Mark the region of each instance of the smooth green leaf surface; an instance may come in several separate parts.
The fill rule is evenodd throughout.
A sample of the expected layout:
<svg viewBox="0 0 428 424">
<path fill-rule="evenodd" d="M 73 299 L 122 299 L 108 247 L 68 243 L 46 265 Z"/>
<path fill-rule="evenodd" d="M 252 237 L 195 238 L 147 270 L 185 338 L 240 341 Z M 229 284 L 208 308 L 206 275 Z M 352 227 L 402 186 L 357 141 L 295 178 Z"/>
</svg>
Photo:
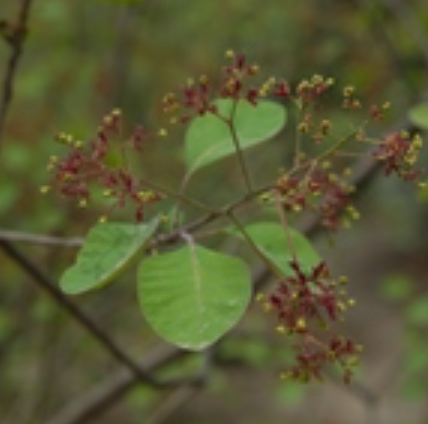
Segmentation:
<svg viewBox="0 0 428 424">
<path fill-rule="evenodd" d="M 236 151 L 230 129 L 226 123 L 213 114 L 207 114 L 193 120 L 190 125 L 185 139 L 185 160 L 189 175 L 198 169 L 235 153 Z M 282 105 L 267 101 L 261 101 L 255 106 L 246 101 L 241 100 L 237 104 L 233 122 L 240 146 L 244 150 L 267 140 L 279 132 L 286 123 L 286 111 Z M 233 102 L 229 99 L 222 99 L 215 102 L 220 115 L 230 119 L 232 113 Z"/>
<path fill-rule="evenodd" d="M 101 287 L 114 279 L 143 249 L 154 233 L 158 225 L 158 220 L 157 218 L 146 224 L 104 223 L 99 223 L 91 229 L 85 241 L 84 245 L 78 254 L 76 263 L 65 272 L 60 281 L 61 289 L 68 294 L 78 294 L 83 292 Z"/>
<path fill-rule="evenodd" d="M 269 222 L 263 222 L 247 225 L 245 230 L 261 252 L 282 272 L 286 275 L 293 273 L 289 262 L 293 260 L 293 253 L 298 258 L 299 262 L 304 270 L 309 271 L 321 261 L 319 256 L 308 239 L 303 235 L 295 230 L 288 228 L 287 231 L 290 235 L 292 251 L 290 249 L 290 242 L 288 239 L 286 231 L 280 224 Z"/>
<path fill-rule="evenodd" d="M 251 280 L 249 270 L 243 261 L 193 244 L 189 244 L 176 251 L 155 256 L 143 260 L 138 270 L 138 296 L 143 314 L 156 333 L 168 341 L 182 348 L 193 350 L 200 350 L 212 344 L 234 326 L 246 310 L 251 297 Z"/>
<path fill-rule="evenodd" d="M 418 105 L 409 110 L 409 118 L 411 122 L 422 129 L 427 130 L 428 130 L 428 103 L 422 103 Z"/>
</svg>

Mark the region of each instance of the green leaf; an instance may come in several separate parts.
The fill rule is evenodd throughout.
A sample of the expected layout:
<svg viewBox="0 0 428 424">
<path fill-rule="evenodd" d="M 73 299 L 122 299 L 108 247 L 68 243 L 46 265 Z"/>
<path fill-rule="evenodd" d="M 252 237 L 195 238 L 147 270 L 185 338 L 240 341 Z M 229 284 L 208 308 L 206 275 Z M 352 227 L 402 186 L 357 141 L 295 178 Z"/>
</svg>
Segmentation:
<svg viewBox="0 0 428 424">
<path fill-rule="evenodd" d="M 185 141 L 185 160 L 189 175 L 198 169 L 235 153 L 236 151 L 231 132 L 229 127 L 225 122 L 215 115 L 209 113 L 203 116 L 195 118 L 190 124 Z M 261 101 L 255 106 L 246 101 L 242 100 L 237 103 L 235 115 L 233 120 L 240 147 L 244 150 L 267 140 L 279 132 L 286 123 L 286 110 L 279 104 L 267 101 Z M 218 113 L 228 119 L 232 116 L 233 101 L 229 99 L 220 99 L 215 102 L 218 109 Z"/>
<path fill-rule="evenodd" d="M 289 228 L 285 229 L 279 223 L 262 222 L 251 224 L 245 227 L 245 230 L 261 252 L 286 276 L 293 272 L 289 264 L 294 258 L 293 254 L 297 257 L 302 269 L 309 272 L 318 264 L 322 261 L 310 242 L 304 235 L 293 229 Z"/>
<path fill-rule="evenodd" d="M 238 259 L 190 243 L 176 251 L 155 256 L 143 260 L 138 271 L 138 296 L 143 314 L 156 333 L 168 341 L 182 348 L 197 351 L 209 346 L 221 337 L 236 324 L 246 310 L 251 297 L 251 282 L 250 273 L 245 263 Z"/>
<path fill-rule="evenodd" d="M 83 247 L 78 254 L 76 263 L 65 272 L 60 281 L 61 290 L 69 294 L 77 294 L 102 287 L 113 280 L 119 273 L 123 271 L 144 248 L 154 233 L 159 223 L 158 218 L 154 218 L 149 224 L 99 223 L 90 230 Z"/>
<path fill-rule="evenodd" d="M 428 130 L 428 103 L 422 103 L 417 105 L 410 109 L 409 114 L 409 118 L 412 123 L 417 126 L 424 130 Z"/>
</svg>

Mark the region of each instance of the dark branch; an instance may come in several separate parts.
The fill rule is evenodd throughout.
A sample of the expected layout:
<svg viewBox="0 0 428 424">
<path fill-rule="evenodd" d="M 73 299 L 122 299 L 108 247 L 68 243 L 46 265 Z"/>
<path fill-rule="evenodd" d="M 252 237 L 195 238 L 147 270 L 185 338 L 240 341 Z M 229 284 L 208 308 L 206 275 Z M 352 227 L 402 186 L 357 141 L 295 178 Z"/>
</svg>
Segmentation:
<svg viewBox="0 0 428 424">
<path fill-rule="evenodd" d="M 82 311 L 72 303 L 70 299 L 61 293 L 50 279 L 44 274 L 27 258 L 23 254 L 7 241 L 0 239 L 0 246 L 11 259 L 15 262 L 46 292 L 71 316 L 102 345 L 107 352 L 119 362 L 128 368 L 136 380 L 157 388 L 161 388 L 172 385 L 170 383 L 162 382 L 157 379 L 148 371 L 142 368 L 135 362 L 106 334 Z"/>
<path fill-rule="evenodd" d="M 9 106 L 13 96 L 13 86 L 19 60 L 21 56 L 23 44 L 27 31 L 27 22 L 32 1 L 33 0 L 23 0 L 19 11 L 16 23 L 10 24 L 3 22 L 2 30 L 2 34 L 5 40 L 11 47 L 11 51 L 4 76 L 3 83 L 3 91 L 0 106 L 0 142 L 5 120 Z"/>
<path fill-rule="evenodd" d="M 85 393 L 69 404 L 45 423 L 48 424 L 80 424 L 94 418 L 107 410 L 124 396 L 136 383 L 135 376 L 124 370 L 120 370 L 108 379 Z M 140 365 L 154 372 L 188 354 L 188 352 L 183 351 L 173 348 L 159 350 L 159 348 L 147 354 L 145 362 Z"/>
</svg>

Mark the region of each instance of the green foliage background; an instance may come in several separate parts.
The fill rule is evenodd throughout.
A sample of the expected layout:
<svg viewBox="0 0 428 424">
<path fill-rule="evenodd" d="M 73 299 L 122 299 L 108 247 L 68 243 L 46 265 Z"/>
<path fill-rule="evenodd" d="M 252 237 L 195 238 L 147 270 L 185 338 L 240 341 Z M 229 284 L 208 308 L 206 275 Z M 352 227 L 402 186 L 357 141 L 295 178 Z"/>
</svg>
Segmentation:
<svg viewBox="0 0 428 424">
<path fill-rule="evenodd" d="M 39 196 L 39 187 L 48 177 L 45 170 L 48 157 L 59 149 L 52 141 L 58 131 L 68 131 L 85 140 L 95 132 L 100 118 L 114 107 L 122 107 L 128 124 L 163 125 L 160 103 L 163 94 L 183 84 L 189 76 L 204 73 L 216 77 L 226 49 L 242 50 L 268 74 L 283 75 L 292 83 L 316 73 L 333 77 L 340 83 L 353 83 L 367 103 L 389 100 L 395 106 L 386 127 L 391 128 L 406 118 L 408 108 L 418 102 L 427 88 L 428 9 L 425 0 L 397 1 L 404 9 L 387 8 L 383 2 L 348 1 L 236 0 L 182 0 L 107 1 L 34 0 L 22 59 L 15 81 L 15 91 L 0 149 L 0 228 L 12 230 L 66 236 L 83 235 L 102 210 L 81 211 L 55 198 Z M 319 246 L 339 272 L 351 273 L 351 286 L 358 303 L 347 326 L 366 346 L 361 379 L 389 409 L 384 423 L 425 423 L 428 413 L 421 400 L 426 399 L 428 366 L 417 354 L 427 346 L 420 334 L 427 328 L 427 276 L 427 210 L 423 204 L 416 207 L 413 194 L 399 182 L 375 181 L 361 201 L 364 221 L 336 238 L 337 250 L 321 239 Z M 119 367 L 0 251 L 0 420 L 5 422 L 44 423 Z M 246 367 L 227 367 L 212 373 L 208 388 L 166 422 L 218 423 L 315 422 L 308 410 L 318 410 L 317 422 L 363 423 L 364 411 L 377 414 L 356 389 L 336 388 L 329 385 L 302 391 L 279 381 L 277 377 L 287 355 L 287 347 L 273 338 L 271 324 L 256 307 L 223 350 L 228 358 L 237 359 Z M 160 342 L 140 320 L 132 280 L 125 277 L 101 294 L 90 295 L 77 299 L 85 310 L 137 359 Z M 175 132 L 171 140 L 150 146 L 141 164 L 142 172 L 174 186 L 183 174 L 181 134 Z M 138 389 L 103 415 L 103 422 L 144 422 L 166 395 Z M 54 249 L 40 246 L 20 245 L 21 250 L 55 280 L 74 257 L 73 249 Z M 227 197 L 225 180 L 234 182 L 234 172 L 230 169 L 224 174 L 206 172 L 207 184 L 196 183 L 194 190 L 213 193 L 213 201 Z M 274 143 L 271 151 L 252 158 L 262 180 L 265 174 L 272 175 L 288 148 Z M 165 372 L 180 375 L 200 370 L 200 358 L 194 357 Z M 0 19 L 14 20 L 19 1 L 7 0 L 0 5 Z M 0 70 L 5 70 L 10 48 L 4 41 L 0 45 Z M 406 288 L 392 301 L 390 294 L 398 284 Z M 393 276 L 404 275 L 399 284 Z"/>
</svg>

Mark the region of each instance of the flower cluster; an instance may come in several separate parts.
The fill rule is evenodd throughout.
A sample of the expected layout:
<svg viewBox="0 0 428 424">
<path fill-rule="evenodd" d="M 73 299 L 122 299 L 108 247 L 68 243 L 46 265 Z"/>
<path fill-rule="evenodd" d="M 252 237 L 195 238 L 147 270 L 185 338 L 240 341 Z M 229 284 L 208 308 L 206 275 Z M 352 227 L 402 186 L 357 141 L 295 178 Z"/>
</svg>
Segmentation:
<svg viewBox="0 0 428 424">
<path fill-rule="evenodd" d="M 189 80 L 179 95 L 172 93 L 168 93 L 163 100 L 163 108 L 164 112 L 172 114 L 171 122 L 175 123 L 179 122 L 184 123 L 193 117 L 203 115 L 208 113 L 217 114 L 217 109 L 214 101 L 221 98 L 226 99 L 231 99 L 236 102 L 240 100 L 244 100 L 256 106 L 260 98 L 268 96 L 281 97 L 287 97 L 291 94 L 287 81 L 278 81 L 272 77 L 258 87 L 251 84 L 251 78 L 258 74 L 259 68 L 257 64 L 249 64 L 244 54 L 239 54 L 229 50 L 226 55 L 230 61 L 229 65 L 225 66 L 222 71 L 219 85 L 214 84 L 205 74 L 195 80 L 193 79 Z"/>
<path fill-rule="evenodd" d="M 333 78 L 326 78 L 320 75 L 314 75 L 308 80 L 304 80 L 299 83 L 296 89 L 296 98 L 299 99 L 302 107 L 312 103 L 329 90 L 334 83 Z"/>
<path fill-rule="evenodd" d="M 302 173 L 294 174 L 287 173 L 281 176 L 277 181 L 276 188 L 280 195 L 281 202 L 287 210 L 295 212 L 300 212 L 304 210 L 308 210 L 318 214 L 321 218 L 321 223 L 326 229 L 335 230 L 349 221 L 344 218 L 357 219 L 359 216 L 351 201 L 351 195 L 355 189 L 348 181 L 350 171 L 346 169 L 341 174 L 335 173 L 329 170 L 330 164 L 326 162 L 320 165 L 312 165 Z"/>
<path fill-rule="evenodd" d="M 343 314 L 354 302 L 346 297 L 344 286 L 346 282 L 345 278 L 336 279 L 332 277 L 326 263 L 322 262 L 309 271 L 304 270 L 298 261 L 294 260 L 290 263 L 291 273 L 278 284 L 275 291 L 266 298 L 261 296 L 266 310 L 274 313 L 277 320 L 277 332 L 293 338 L 295 342 L 293 346 L 296 353 L 297 364 L 285 372 L 283 376 L 305 382 L 313 378 L 322 379 L 324 369 L 327 364 L 337 364 L 341 368 L 345 381 L 349 381 L 352 374 L 352 368 L 357 362 L 357 354 L 361 348 L 345 337 L 330 334 L 330 323 L 340 320 Z M 321 340 L 312 333 L 317 330 L 328 331 L 329 338 L 326 342 Z"/>
<path fill-rule="evenodd" d="M 52 185 L 42 187 L 43 193 L 53 189 L 59 192 L 63 197 L 77 200 L 79 207 L 86 207 L 91 197 L 91 192 L 97 188 L 102 190 L 104 197 L 113 200 L 112 207 L 117 206 L 123 208 L 129 203 L 133 204 L 135 211 L 135 217 L 137 221 L 143 221 L 145 206 L 161 199 L 161 194 L 154 190 L 145 188 L 141 180 L 136 177 L 127 165 L 126 150 L 140 151 L 149 136 L 142 127 L 137 127 L 129 139 L 123 142 L 113 143 L 112 138 L 121 134 L 121 112 L 117 109 L 109 114 L 105 116 L 95 138 L 87 144 L 74 139 L 72 135 L 62 133 L 57 136 L 57 141 L 66 146 L 69 150 L 67 155 L 63 158 L 51 156 L 47 169 L 53 174 Z M 113 156 L 120 156 L 121 166 L 111 166 Z"/>
<path fill-rule="evenodd" d="M 420 169 L 415 169 L 415 165 L 418 159 L 419 152 L 422 147 L 422 138 L 418 135 L 412 136 L 406 132 L 396 132 L 386 136 L 377 146 L 373 153 L 373 157 L 384 165 L 385 175 L 394 174 L 398 175 L 401 178 L 407 181 L 417 181 L 422 173 Z"/>
<path fill-rule="evenodd" d="M 332 335 L 329 340 L 325 342 L 307 334 L 298 341 L 293 346 L 296 352 L 296 364 L 283 372 L 281 378 L 287 378 L 305 383 L 310 381 L 314 378 L 322 381 L 326 365 L 331 364 L 336 364 L 339 368 L 342 374 L 343 382 L 350 383 L 352 378 L 355 366 L 358 365 L 358 355 L 362 352 L 362 347 L 356 344 L 346 336 Z"/>
</svg>

